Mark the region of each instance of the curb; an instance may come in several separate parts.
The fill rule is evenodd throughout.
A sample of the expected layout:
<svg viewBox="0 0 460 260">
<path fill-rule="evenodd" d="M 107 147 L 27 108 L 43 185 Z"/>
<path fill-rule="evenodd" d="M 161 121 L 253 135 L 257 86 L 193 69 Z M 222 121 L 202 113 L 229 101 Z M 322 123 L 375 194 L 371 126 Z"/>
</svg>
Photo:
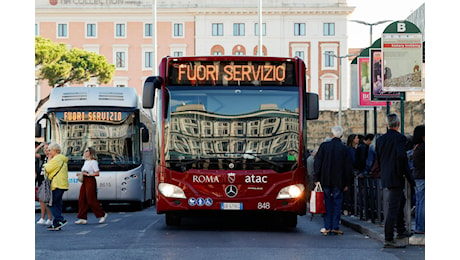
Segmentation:
<svg viewBox="0 0 460 260">
<path fill-rule="evenodd" d="M 341 224 L 369 237 L 377 240 L 384 243 L 384 227 L 373 223 L 359 220 L 359 218 L 352 216 L 347 216 L 341 215 Z M 415 234 L 408 239 L 400 239 L 406 244 L 413 246 L 425 246 L 425 235 Z"/>
</svg>

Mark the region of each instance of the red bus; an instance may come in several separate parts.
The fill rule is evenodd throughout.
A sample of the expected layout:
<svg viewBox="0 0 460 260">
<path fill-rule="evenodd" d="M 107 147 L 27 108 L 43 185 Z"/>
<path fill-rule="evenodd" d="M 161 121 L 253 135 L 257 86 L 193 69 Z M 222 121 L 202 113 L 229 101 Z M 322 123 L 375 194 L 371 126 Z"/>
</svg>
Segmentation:
<svg viewBox="0 0 460 260">
<path fill-rule="evenodd" d="M 220 211 L 268 212 L 278 215 L 283 224 L 294 228 L 297 224 L 297 215 L 306 215 L 307 188 L 306 167 L 303 158 L 306 152 L 306 120 L 318 119 L 318 95 L 306 92 L 305 63 L 299 58 L 229 56 L 173 57 L 163 57 L 159 66 L 159 76 L 147 77 L 143 90 L 143 108 L 153 108 L 156 112 L 157 134 L 155 140 L 157 149 L 156 176 L 156 209 L 158 214 L 166 214 L 166 225 L 180 225 L 182 216 L 192 213 L 206 213 Z"/>
</svg>

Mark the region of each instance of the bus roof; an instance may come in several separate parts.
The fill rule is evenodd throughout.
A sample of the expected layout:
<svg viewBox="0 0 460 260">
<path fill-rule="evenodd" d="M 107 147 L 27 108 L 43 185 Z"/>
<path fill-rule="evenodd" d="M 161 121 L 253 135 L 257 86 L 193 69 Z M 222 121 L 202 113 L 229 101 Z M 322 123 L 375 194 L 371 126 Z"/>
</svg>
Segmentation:
<svg viewBox="0 0 460 260">
<path fill-rule="evenodd" d="M 48 108 L 91 106 L 118 107 L 125 107 L 134 108 L 138 107 L 138 97 L 134 88 L 97 87 L 58 87 L 60 88 L 55 88 L 51 91 L 50 98 L 48 102 Z"/>
</svg>

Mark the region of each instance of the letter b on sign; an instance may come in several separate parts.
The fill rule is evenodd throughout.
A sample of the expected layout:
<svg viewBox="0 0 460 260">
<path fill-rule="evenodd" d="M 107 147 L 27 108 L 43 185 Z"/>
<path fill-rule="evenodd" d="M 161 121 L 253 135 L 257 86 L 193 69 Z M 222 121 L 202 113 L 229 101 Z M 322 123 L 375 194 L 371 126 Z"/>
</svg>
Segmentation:
<svg viewBox="0 0 460 260">
<path fill-rule="evenodd" d="M 397 23 L 397 32 L 405 32 L 406 30 L 406 24 L 404 23 Z"/>
</svg>

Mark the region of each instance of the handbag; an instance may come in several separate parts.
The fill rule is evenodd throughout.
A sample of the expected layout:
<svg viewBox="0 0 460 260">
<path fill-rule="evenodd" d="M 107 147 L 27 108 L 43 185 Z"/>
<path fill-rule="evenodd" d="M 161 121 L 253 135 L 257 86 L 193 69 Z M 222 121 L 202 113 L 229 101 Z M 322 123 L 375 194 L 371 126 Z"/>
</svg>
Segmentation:
<svg viewBox="0 0 460 260">
<path fill-rule="evenodd" d="M 315 188 L 311 191 L 310 202 L 310 213 L 315 214 L 319 214 L 326 213 L 326 211 L 324 199 L 324 193 L 322 189 L 321 185 L 318 181 Z"/>
<path fill-rule="evenodd" d="M 60 168 L 56 174 L 55 174 L 51 180 L 49 179 L 48 178 L 47 174 L 45 174 L 43 182 L 42 182 L 37 191 L 37 196 L 41 202 L 48 203 L 49 206 L 53 205 L 52 204 L 52 195 L 51 182 L 53 178 L 58 175 L 63 166 L 64 162 L 63 162 Z"/>
<path fill-rule="evenodd" d="M 81 183 L 83 183 L 84 179 L 84 177 L 83 173 L 80 173 L 78 176 L 78 181 Z"/>
<path fill-rule="evenodd" d="M 37 196 L 39 199 L 41 201 L 51 206 L 52 204 L 52 197 L 51 182 L 45 174 L 45 178 L 39 187 L 37 191 Z"/>
</svg>

